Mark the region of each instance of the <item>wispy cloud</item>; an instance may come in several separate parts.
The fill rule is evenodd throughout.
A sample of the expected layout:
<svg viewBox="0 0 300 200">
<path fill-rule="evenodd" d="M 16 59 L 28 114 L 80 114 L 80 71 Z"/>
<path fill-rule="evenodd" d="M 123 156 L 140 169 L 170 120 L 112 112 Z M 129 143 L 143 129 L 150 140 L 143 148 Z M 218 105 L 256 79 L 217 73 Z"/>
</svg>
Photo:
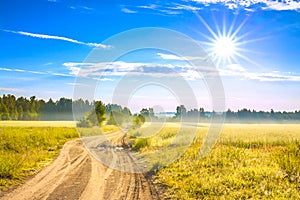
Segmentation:
<svg viewBox="0 0 300 200">
<path fill-rule="evenodd" d="M 166 77 L 176 77 L 180 76 L 188 80 L 198 80 L 203 78 L 203 76 L 208 77 L 218 75 L 218 74 L 223 77 L 236 77 L 241 79 L 245 79 L 263 81 L 285 81 L 300 82 L 300 76 L 294 74 L 282 72 L 252 72 L 248 71 L 243 67 L 237 64 L 233 64 L 229 65 L 225 68 L 220 69 L 217 71 L 207 66 L 191 66 L 187 64 L 177 65 L 179 64 L 170 64 L 148 63 L 132 63 L 117 61 L 119 62 L 105 63 L 63 63 L 69 70 L 71 75 L 82 77 L 90 78 L 94 78 L 101 77 L 103 81 L 105 78 L 112 79 L 113 77 L 130 75 L 133 76 L 143 76 Z"/>
<path fill-rule="evenodd" d="M 181 10 L 196 11 L 201 10 L 204 8 L 190 5 L 178 4 L 174 4 L 174 6 L 172 6 L 166 7 L 173 10 Z"/>
<path fill-rule="evenodd" d="M 244 68 L 241 66 L 237 64 L 231 64 L 233 65 L 229 65 L 225 68 L 221 69 L 219 69 L 221 76 L 239 77 L 242 79 L 256 80 L 266 82 L 281 82 L 285 81 L 296 82 L 300 82 L 300 77 L 299 75 L 295 75 L 288 72 L 273 71 L 271 72 L 254 72 L 248 71 Z"/>
<path fill-rule="evenodd" d="M 13 71 L 13 69 L 5 68 L 0 68 L 0 71 Z"/>
<path fill-rule="evenodd" d="M 17 88 L 8 88 L 0 87 L 0 91 L 11 92 L 23 92 L 24 90 Z"/>
<path fill-rule="evenodd" d="M 126 8 L 122 8 L 121 11 L 125 13 L 132 14 L 137 13 L 137 11 Z"/>
<path fill-rule="evenodd" d="M 190 56 L 182 56 L 182 57 L 174 55 L 175 54 L 167 54 L 161 53 L 157 53 L 158 56 L 165 60 L 171 60 L 186 61 L 201 60 L 207 60 L 208 58 L 209 57 L 205 57 L 197 56 L 198 57 L 192 56 L 194 57 Z"/>
<path fill-rule="evenodd" d="M 71 5 L 69 8 L 73 10 L 76 10 L 82 13 L 89 14 L 93 13 L 94 12 L 94 8 L 86 6 L 80 6 L 78 5 L 74 6 L 76 5 Z"/>
<path fill-rule="evenodd" d="M 16 34 L 23 35 L 36 38 L 45 39 L 59 40 L 77 44 L 86 45 L 92 47 L 102 48 L 106 49 L 111 47 L 110 46 L 99 43 L 96 43 L 84 42 L 69 38 L 61 36 L 50 35 L 44 34 L 33 33 L 21 31 L 5 30 L 3 30 L 3 31 Z"/>
<path fill-rule="evenodd" d="M 89 85 L 87 84 L 80 83 L 72 82 L 70 83 L 66 83 L 67 85 L 76 86 L 80 86 L 89 87 Z"/>
<path fill-rule="evenodd" d="M 93 8 L 85 6 L 82 6 L 83 9 L 88 10 L 93 10 Z"/>
<path fill-rule="evenodd" d="M 177 10 L 175 9 L 170 9 L 166 6 L 159 5 L 153 4 L 149 4 L 151 5 L 145 5 L 137 6 L 137 8 L 144 9 L 152 10 L 160 14 L 164 14 L 173 15 L 181 14 L 181 13 L 178 8 Z"/>
<path fill-rule="evenodd" d="M 59 76 L 69 77 L 73 76 L 71 74 L 67 74 L 54 72 L 49 71 L 45 72 L 39 71 L 26 70 L 22 69 L 18 69 L 4 68 L 0 68 L 0 71 L 14 72 L 23 73 L 29 73 L 39 75 L 44 75 Z"/>
<path fill-rule="evenodd" d="M 168 54 L 158 53 L 156 54 L 162 58 L 162 59 L 169 60 L 186 60 L 183 58 L 172 54 Z"/>
<path fill-rule="evenodd" d="M 99 77 L 104 78 L 108 78 L 124 76 L 142 76 L 165 77 L 183 77 L 188 80 L 194 80 L 202 78 L 202 73 L 208 74 L 214 71 L 206 66 L 199 66 L 195 67 L 187 64 L 172 64 L 150 63 L 134 63 L 119 61 L 116 62 L 104 63 L 89 63 L 87 66 L 87 63 L 64 63 L 64 67 L 65 66 L 70 70 L 70 74 L 80 76 L 78 77 L 92 78 Z"/>
<path fill-rule="evenodd" d="M 246 71 L 245 68 L 244 69 L 241 65 L 237 64 L 230 64 L 226 66 L 228 67 L 227 68 L 233 71 L 241 72 L 245 72 Z"/>
<path fill-rule="evenodd" d="M 54 64 L 52 62 L 48 62 L 43 64 L 44 66 L 48 66 Z"/>
</svg>

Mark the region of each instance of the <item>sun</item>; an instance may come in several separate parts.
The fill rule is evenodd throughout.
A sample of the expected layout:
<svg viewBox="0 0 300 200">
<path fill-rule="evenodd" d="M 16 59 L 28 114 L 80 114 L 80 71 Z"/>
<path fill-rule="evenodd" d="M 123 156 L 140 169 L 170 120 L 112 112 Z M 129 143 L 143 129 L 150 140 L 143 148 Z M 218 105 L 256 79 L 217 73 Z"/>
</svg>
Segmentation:
<svg viewBox="0 0 300 200">
<path fill-rule="evenodd" d="M 243 48 L 243 45 L 261 40 L 260 38 L 248 40 L 246 38 L 250 34 L 247 32 L 241 33 L 241 30 L 245 24 L 247 20 L 247 18 L 242 22 L 239 25 L 235 23 L 234 19 L 231 25 L 226 24 L 226 20 L 227 19 L 223 18 L 223 24 L 220 24 L 215 21 L 214 28 L 210 25 L 197 13 L 195 13 L 198 18 L 206 28 L 209 31 L 210 35 L 204 34 L 198 31 L 197 32 L 204 37 L 208 41 L 199 41 L 204 46 L 208 53 L 210 58 L 213 60 L 217 67 L 221 68 L 230 64 L 234 64 L 239 63 L 242 59 L 257 66 L 260 66 L 244 54 L 246 52 L 252 52 L 247 49 Z"/>
<path fill-rule="evenodd" d="M 242 44 L 239 41 L 239 37 L 238 39 L 235 35 L 229 32 L 220 33 L 219 31 L 219 34 L 214 33 L 213 36 L 207 44 L 209 47 L 208 49 L 210 57 L 216 62 L 217 66 L 229 64 L 236 63 L 238 59 L 237 60 L 238 57 L 243 58 L 245 58 L 241 53 L 242 48 L 238 47 Z"/>
<path fill-rule="evenodd" d="M 236 45 L 234 40 L 233 40 L 229 37 L 222 37 L 224 36 L 217 38 L 215 42 L 213 44 L 213 50 L 216 55 L 222 59 L 227 59 L 233 58 L 234 55 L 236 55 L 237 51 Z"/>
</svg>

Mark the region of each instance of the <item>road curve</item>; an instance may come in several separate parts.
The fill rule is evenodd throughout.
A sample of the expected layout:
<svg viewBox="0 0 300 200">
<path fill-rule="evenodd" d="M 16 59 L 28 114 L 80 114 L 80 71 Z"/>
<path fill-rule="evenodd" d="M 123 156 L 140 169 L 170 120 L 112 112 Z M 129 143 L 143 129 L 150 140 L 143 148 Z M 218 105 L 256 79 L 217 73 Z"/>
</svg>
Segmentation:
<svg viewBox="0 0 300 200">
<path fill-rule="evenodd" d="M 18 199 L 22 200 L 43 199 L 51 200 L 58 199 L 76 199 L 87 200 L 110 199 L 143 199 L 147 200 L 154 199 L 160 199 L 157 191 L 153 184 L 146 177 L 144 173 L 132 173 L 127 171 L 136 171 L 135 164 L 131 157 L 124 153 L 119 153 L 112 149 L 107 152 L 112 154 L 111 159 L 106 166 L 93 157 L 83 145 L 83 144 L 97 147 L 101 141 L 89 136 L 88 138 L 73 140 L 65 143 L 58 157 L 48 166 L 24 184 L 1 198 L 5 200 L 13 200 Z M 107 138 L 114 147 L 122 144 L 125 134 L 119 131 L 107 135 Z M 118 170 L 108 166 L 118 166 L 124 166 L 124 169 Z M 97 148 L 94 148 L 94 152 L 98 153 Z"/>
</svg>

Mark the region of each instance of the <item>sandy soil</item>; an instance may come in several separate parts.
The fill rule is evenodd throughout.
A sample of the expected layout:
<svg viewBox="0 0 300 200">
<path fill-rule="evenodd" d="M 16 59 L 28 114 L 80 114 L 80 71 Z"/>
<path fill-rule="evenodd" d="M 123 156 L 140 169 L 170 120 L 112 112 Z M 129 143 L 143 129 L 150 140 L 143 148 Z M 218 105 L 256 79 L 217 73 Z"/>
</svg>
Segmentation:
<svg viewBox="0 0 300 200">
<path fill-rule="evenodd" d="M 149 179 L 142 173 L 136 173 L 137 169 L 136 165 L 128 153 L 124 150 L 116 149 L 116 147 L 120 148 L 123 144 L 124 136 L 123 132 L 117 132 L 107 135 L 105 142 L 102 137 L 89 137 L 82 140 L 73 140 L 66 143 L 61 151 L 59 156 L 53 162 L 34 177 L 26 182 L 25 184 L 6 194 L 2 199 L 8 200 L 25 199 L 80 199 L 84 200 L 103 199 L 160 199 L 159 195 L 156 189 Z M 103 164 L 96 159 L 93 155 L 100 154 L 108 155 L 109 160 Z M 106 146 L 107 138 L 110 142 L 109 148 Z M 90 148 L 84 148 L 83 143 Z"/>
</svg>

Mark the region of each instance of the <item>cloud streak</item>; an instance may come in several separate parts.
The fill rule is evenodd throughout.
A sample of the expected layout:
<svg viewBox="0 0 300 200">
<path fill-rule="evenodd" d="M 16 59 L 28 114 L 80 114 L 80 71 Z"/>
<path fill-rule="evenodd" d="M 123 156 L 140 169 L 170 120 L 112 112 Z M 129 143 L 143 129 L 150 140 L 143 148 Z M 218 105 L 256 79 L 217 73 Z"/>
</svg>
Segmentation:
<svg viewBox="0 0 300 200">
<path fill-rule="evenodd" d="M 0 68 L 0 71 L 14 72 L 23 73 L 29 73 L 39 75 L 46 75 L 59 76 L 68 77 L 72 77 L 72 74 L 67 74 L 54 72 L 46 71 L 48 72 L 36 71 L 28 70 L 18 69 L 4 68 Z"/>
<path fill-rule="evenodd" d="M 138 12 L 127 8 L 122 8 L 121 11 L 125 13 L 132 14 L 136 13 Z"/>
<path fill-rule="evenodd" d="M 11 92 L 23 92 L 24 90 L 17 88 L 8 88 L 0 87 L 0 91 Z"/>
<path fill-rule="evenodd" d="M 226 77 L 240 77 L 241 79 L 256 80 L 263 82 L 282 82 L 286 81 L 293 82 L 300 82 L 300 76 L 298 75 L 293 75 L 290 73 L 275 71 L 277 72 L 252 72 L 248 71 L 244 68 L 241 66 L 237 64 L 232 64 L 223 69 L 219 69 L 221 76 Z"/>
<path fill-rule="evenodd" d="M 3 31 L 10 33 L 12 33 L 26 36 L 31 37 L 43 39 L 47 39 L 58 40 L 64 41 L 77 44 L 84 45 L 92 47 L 102 48 L 107 49 L 111 47 L 109 45 L 105 45 L 100 43 L 94 43 L 88 42 L 88 43 L 80 41 L 74 39 L 61 36 L 49 35 L 45 34 L 33 33 L 22 31 L 4 30 Z"/>
<path fill-rule="evenodd" d="M 296 82 L 300 82 L 300 76 L 287 73 L 283 72 L 252 72 L 248 71 L 240 65 L 236 64 L 229 65 L 225 68 L 220 69 L 216 72 L 214 69 L 207 66 L 198 66 L 196 67 L 185 64 L 180 65 L 152 63 L 133 63 L 125 62 L 117 61 L 119 62 L 105 63 L 64 63 L 63 65 L 67 67 L 71 75 L 76 76 L 88 78 L 95 78 L 100 77 L 104 81 L 107 77 L 110 81 L 114 77 L 118 77 L 127 75 L 134 76 L 142 76 L 165 77 L 176 77 L 180 76 L 188 80 L 201 80 L 204 76 L 208 77 L 212 77 L 218 75 L 222 77 L 237 77 L 241 79 L 255 80 L 265 82 L 275 82 L 285 81 Z"/>
<path fill-rule="evenodd" d="M 104 78 L 112 79 L 112 77 L 131 76 L 142 76 L 165 77 L 183 77 L 189 80 L 194 80 L 202 78 L 200 72 L 199 74 L 199 69 L 189 65 L 174 65 L 170 64 L 148 63 L 134 63 L 119 61 L 115 62 L 105 63 L 64 63 L 63 65 L 67 67 L 70 71 L 69 73 L 80 77 L 89 78 L 95 78 L 100 77 L 104 80 L 108 80 Z"/>
</svg>

